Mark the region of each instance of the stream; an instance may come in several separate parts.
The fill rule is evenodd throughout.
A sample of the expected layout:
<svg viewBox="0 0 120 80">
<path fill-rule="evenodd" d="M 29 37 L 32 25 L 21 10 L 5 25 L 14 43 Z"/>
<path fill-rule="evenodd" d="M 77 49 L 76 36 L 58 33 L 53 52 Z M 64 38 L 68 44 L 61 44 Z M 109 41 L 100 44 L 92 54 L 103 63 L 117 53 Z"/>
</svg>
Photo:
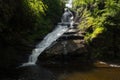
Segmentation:
<svg viewBox="0 0 120 80">
<path fill-rule="evenodd" d="M 14 69 L 8 70 L 4 71 L 6 70 L 0 70 L 0 80 L 120 80 L 120 68 L 110 67 L 97 67 L 90 65 L 84 64 L 83 66 L 83 63 L 76 63 L 78 64 L 72 63 L 74 64 L 52 64 L 42 65 L 28 66 Z"/>
<path fill-rule="evenodd" d="M 37 60 L 39 55 L 55 41 L 65 32 L 69 29 L 65 26 L 61 26 L 59 25 L 54 31 L 50 33 L 44 38 L 42 42 L 39 43 L 33 51 L 29 58 L 28 62 L 22 65 L 23 67 L 12 68 L 6 69 L 0 69 L 0 80 L 120 80 L 120 66 L 118 67 L 115 65 L 108 66 L 107 64 L 102 64 L 102 66 L 98 64 L 94 65 L 96 64 L 90 63 L 88 64 L 84 62 L 85 63 L 80 62 L 64 63 L 52 63 L 46 64 L 43 62 L 38 63 L 40 64 L 34 65 L 32 64 L 36 64 Z M 68 4 L 65 5 L 70 8 L 72 7 L 72 0 L 69 0 Z M 65 41 L 64 46 L 64 52 L 67 53 L 66 48 Z M 42 64 L 43 63 L 45 64 Z M 29 66 L 26 66 L 27 65 Z"/>
</svg>

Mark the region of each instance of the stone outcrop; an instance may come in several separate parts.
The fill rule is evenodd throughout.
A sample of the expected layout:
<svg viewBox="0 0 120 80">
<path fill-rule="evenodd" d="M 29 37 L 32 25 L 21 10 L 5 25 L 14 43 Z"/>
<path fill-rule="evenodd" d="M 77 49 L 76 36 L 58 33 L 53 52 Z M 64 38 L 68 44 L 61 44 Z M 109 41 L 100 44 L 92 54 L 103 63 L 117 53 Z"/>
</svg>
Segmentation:
<svg viewBox="0 0 120 80">
<path fill-rule="evenodd" d="M 75 53 L 79 54 L 87 52 L 87 51 L 84 39 L 84 33 L 81 33 L 83 32 L 76 30 L 78 29 L 71 29 L 62 36 L 47 49 L 43 52 L 47 54 L 44 55 L 49 56 L 54 55 L 69 54 L 77 54 Z"/>
</svg>

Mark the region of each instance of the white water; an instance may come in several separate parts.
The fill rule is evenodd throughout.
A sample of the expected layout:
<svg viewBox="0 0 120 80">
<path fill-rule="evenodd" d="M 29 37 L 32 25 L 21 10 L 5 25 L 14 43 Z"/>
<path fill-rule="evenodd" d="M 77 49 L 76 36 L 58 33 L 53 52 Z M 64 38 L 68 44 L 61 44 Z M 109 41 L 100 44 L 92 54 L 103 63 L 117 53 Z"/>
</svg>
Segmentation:
<svg viewBox="0 0 120 80">
<path fill-rule="evenodd" d="M 65 26 L 61 25 L 57 25 L 57 27 L 50 33 L 37 45 L 35 49 L 33 49 L 32 53 L 29 57 L 29 59 L 27 63 L 25 63 L 21 66 L 20 67 L 32 65 L 35 65 L 40 54 L 47 48 L 55 41 L 61 36 L 69 29 L 67 25 Z M 72 0 L 69 0 L 67 4 L 66 2 L 66 7 L 71 8 L 72 8 Z"/>
<path fill-rule="evenodd" d="M 110 64 L 106 62 L 100 61 L 99 63 L 104 65 L 108 65 L 110 67 L 115 67 L 118 68 L 116 67 L 120 68 L 120 65 L 114 64 Z"/>
<path fill-rule="evenodd" d="M 67 2 L 65 6 L 69 8 L 72 8 L 72 0 L 69 0 L 68 3 Z"/>
<path fill-rule="evenodd" d="M 33 53 L 29 56 L 29 60 L 28 63 L 25 63 L 21 66 L 33 65 L 37 62 L 38 56 L 47 48 L 55 41 L 64 33 L 69 29 L 67 28 L 69 27 L 65 26 L 58 25 L 55 29 L 44 38 L 36 47 L 32 52 Z"/>
</svg>

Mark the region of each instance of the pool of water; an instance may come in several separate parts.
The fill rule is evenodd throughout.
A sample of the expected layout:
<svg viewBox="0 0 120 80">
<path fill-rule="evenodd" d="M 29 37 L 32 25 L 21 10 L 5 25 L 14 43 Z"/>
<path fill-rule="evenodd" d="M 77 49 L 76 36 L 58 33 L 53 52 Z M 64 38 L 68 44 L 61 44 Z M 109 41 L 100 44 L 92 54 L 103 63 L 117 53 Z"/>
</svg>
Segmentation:
<svg viewBox="0 0 120 80">
<path fill-rule="evenodd" d="M 120 73 L 120 69 L 116 68 L 98 68 L 88 71 L 84 72 L 78 71 L 73 71 L 75 72 L 61 74 L 59 77 L 59 80 L 120 80 L 120 75 L 119 77 Z"/>
<path fill-rule="evenodd" d="M 120 80 L 120 68 L 100 66 L 101 67 L 96 66 L 98 67 L 92 65 L 88 65 L 76 64 L 72 63 L 74 64 L 54 64 L 40 65 L 28 66 L 20 68 L 13 69 L 9 70 L 1 70 L 0 73 L 0 80 Z"/>
</svg>

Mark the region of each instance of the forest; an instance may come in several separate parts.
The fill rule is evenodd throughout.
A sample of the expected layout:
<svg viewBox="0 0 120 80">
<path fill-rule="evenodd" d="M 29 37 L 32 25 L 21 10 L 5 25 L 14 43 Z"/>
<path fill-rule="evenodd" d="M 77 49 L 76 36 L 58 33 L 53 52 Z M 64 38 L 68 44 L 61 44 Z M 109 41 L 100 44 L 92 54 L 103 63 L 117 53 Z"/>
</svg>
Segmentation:
<svg viewBox="0 0 120 80">
<path fill-rule="evenodd" d="M 119 62 L 120 54 L 120 37 L 119 33 L 120 31 L 120 15 L 119 17 L 120 11 L 120 0 L 74 0 L 74 10 L 78 11 L 77 12 L 77 16 L 81 17 L 80 24 L 79 23 L 79 28 L 87 33 L 84 38 L 89 47 L 90 47 L 91 55 L 92 58 L 103 59 L 107 59 L 111 61 L 114 60 L 118 60 Z"/>
<path fill-rule="evenodd" d="M 0 53 L 1 51 L 0 58 L 0 63 L 4 65 L 4 64 L 9 66 L 10 65 L 11 67 L 11 63 L 14 64 L 20 61 L 17 59 L 21 59 L 20 55 L 24 55 L 24 53 L 31 52 L 31 47 L 32 49 L 34 44 L 35 45 L 38 40 L 41 40 L 46 34 L 52 30 L 60 19 L 61 18 L 62 10 L 64 6 L 62 5 L 64 4 L 63 1 L 59 0 L 51 0 L 53 1 L 47 0 L 10 0 L 0 0 Z M 2 65 L 1 66 L 2 68 Z"/>
<path fill-rule="evenodd" d="M 23 57 L 21 56 L 25 55 L 28 56 L 28 55 L 24 53 L 30 53 L 31 51 L 38 42 L 43 39 L 45 35 L 46 35 L 54 29 L 56 24 L 60 22 L 61 18 L 65 5 L 65 1 L 61 0 L 11 0 L 0 0 L 0 53 L 1 51 L 0 58 L 0 63 L 2 64 L 7 66 L 5 67 L 12 66 L 16 66 L 16 62 L 17 63 L 21 62 L 21 59 L 24 63 Z M 86 33 L 84 37 L 85 43 L 86 44 L 89 51 L 88 55 L 89 59 L 99 59 L 106 60 L 115 61 L 119 62 L 120 60 L 120 32 L 120 0 L 73 0 L 73 8 L 70 10 L 73 11 L 77 17 L 75 20 L 79 23 L 78 28 Z M 4 67 L 2 65 L 0 67 Z"/>
<path fill-rule="evenodd" d="M 120 22 L 120 0 L 0 0 L 0 80 L 120 80 Z M 70 19 L 66 22 L 62 21 L 64 17 L 64 19 Z M 66 11 L 67 15 L 64 15 Z M 69 14 L 73 17 L 71 18 Z"/>
</svg>

